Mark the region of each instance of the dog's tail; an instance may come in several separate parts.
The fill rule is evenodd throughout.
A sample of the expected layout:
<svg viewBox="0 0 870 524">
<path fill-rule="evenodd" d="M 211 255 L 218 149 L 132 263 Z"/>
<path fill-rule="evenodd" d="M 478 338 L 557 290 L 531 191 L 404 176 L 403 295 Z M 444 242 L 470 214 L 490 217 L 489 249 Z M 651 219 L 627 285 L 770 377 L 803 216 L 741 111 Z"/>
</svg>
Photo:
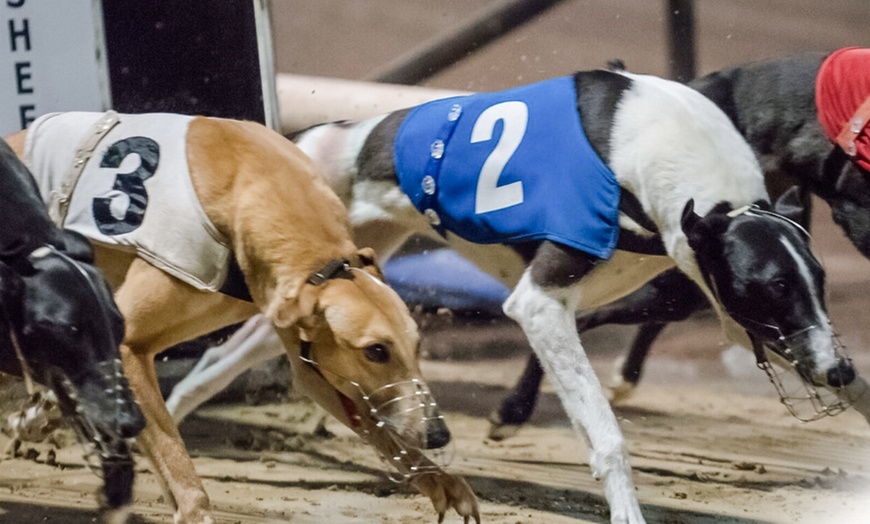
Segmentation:
<svg viewBox="0 0 870 524">
<path fill-rule="evenodd" d="M 618 58 L 616 59 L 612 59 L 607 62 L 607 69 L 615 72 L 626 71 L 626 67 L 624 61 Z"/>
</svg>

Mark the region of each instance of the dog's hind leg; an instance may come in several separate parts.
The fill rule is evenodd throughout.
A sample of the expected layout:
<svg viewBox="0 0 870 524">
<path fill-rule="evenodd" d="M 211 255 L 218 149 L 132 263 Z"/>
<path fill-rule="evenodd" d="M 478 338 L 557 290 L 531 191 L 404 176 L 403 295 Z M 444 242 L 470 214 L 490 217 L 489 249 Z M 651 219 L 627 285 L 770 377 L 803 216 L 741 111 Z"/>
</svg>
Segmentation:
<svg viewBox="0 0 870 524">
<path fill-rule="evenodd" d="M 498 442 L 511 437 L 531 418 L 536 406 L 541 384 L 544 377 L 544 371 L 537 356 L 533 352 L 529 356 L 522 374 L 512 390 L 497 409 L 489 415 L 490 429 L 487 437 Z"/>
<path fill-rule="evenodd" d="M 709 308 L 709 303 L 701 290 L 681 271 L 675 269 L 664 272 L 635 292 L 591 315 L 583 327 L 589 329 L 605 324 L 640 324 L 626 356 L 619 366 L 618 370 L 609 386 L 612 404 L 628 398 L 640 381 L 644 364 L 652 345 L 668 323 L 685 320 L 692 314 L 700 310 Z M 578 320 L 578 327 L 582 324 Z"/>
<path fill-rule="evenodd" d="M 179 423 L 190 413 L 202 404 L 230 385 L 233 380 L 247 370 L 260 363 L 284 354 L 285 350 L 269 319 L 262 315 L 256 315 L 250 319 L 225 342 L 206 351 L 198 362 L 185 378 L 176 384 L 166 402 L 167 407 L 174 420 Z"/>
<path fill-rule="evenodd" d="M 581 253 L 544 243 L 504 306 L 506 314 L 521 325 L 551 381 L 575 430 L 583 435 L 590 448 L 590 463 L 594 475 L 603 479 L 605 495 L 611 510 L 611 523 L 636 524 L 644 522 L 635 493 L 628 456 L 620 427 L 580 341 L 576 328 L 574 312 L 582 299 L 585 284 L 579 279 L 594 267 L 594 262 Z"/>
<path fill-rule="evenodd" d="M 169 501 L 176 508 L 175 521 L 190 524 L 213 523 L 209 500 L 175 424 L 166 408 L 158 386 L 154 356 L 163 349 L 249 317 L 256 311 L 254 306 L 219 294 L 199 291 L 138 258 L 131 265 L 124 282 L 116 293 L 116 301 L 125 318 L 126 334 L 121 349 L 124 370 L 147 422 L 146 426 L 138 438 L 140 448 L 150 461 L 159 478 L 163 479 L 163 487 Z"/>
</svg>

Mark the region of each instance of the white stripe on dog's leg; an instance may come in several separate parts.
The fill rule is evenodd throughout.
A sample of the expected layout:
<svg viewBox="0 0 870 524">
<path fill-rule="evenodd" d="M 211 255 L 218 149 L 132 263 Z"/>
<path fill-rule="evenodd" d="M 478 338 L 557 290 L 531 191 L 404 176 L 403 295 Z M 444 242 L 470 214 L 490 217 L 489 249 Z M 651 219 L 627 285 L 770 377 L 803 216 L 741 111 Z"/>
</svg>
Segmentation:
<svg viewBox="0 0 870 524">
<path fill-rule="evenodd" d="M 584 436 L 590 448 L 590 462 L 595 476 L 603 479 L 605 495 L 611 509 L 611 523 L 637 524 L 644 522 L 635 494 L 630 465 L 619 425 L 582 346 L 576 329 L 574 309 L 582 291 L 582 283 L 565 289 L 542 289 L 533 283 L 528 269 L 504 305 L 504 312 L 522 327 L 553 385 L 574 428 Z"/>
</svg>

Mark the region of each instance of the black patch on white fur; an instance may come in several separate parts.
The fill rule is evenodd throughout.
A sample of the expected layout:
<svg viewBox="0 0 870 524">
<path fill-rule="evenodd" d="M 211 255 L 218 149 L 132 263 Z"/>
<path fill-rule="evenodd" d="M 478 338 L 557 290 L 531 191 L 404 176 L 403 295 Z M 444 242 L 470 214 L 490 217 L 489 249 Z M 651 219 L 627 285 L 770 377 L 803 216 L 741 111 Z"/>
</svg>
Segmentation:
<svg viewBox="0 0 870 524">
<path fill-rule="evenodd" d="M 612 128 L 623 94 L 632 87 L 632 80 L 626 76 L 603 70 L 576 73 L 574 77 L 578 100 L 578 110 L 584 131 L 591 145 L 600 158 L 606 163 L 610 162 L 611 148 Z M 621 212 L 654 235 L 646 237 L 621 228 L 617 245 L 617 249 L 638 253 L 657 255 L 666 255 L 657 227 L 644 211 L 642 206 L 633 194 L 622 187 L 619 208 Z"/>
<path fill-rule="evenodd" d="M 601 260 L 594 256 L 566 246 L 548 241 L 544 241 L 538 248 L 530 267 L 532 280 L 538 287 L 566 287 L 576 282 L 590 271 Z"/>
<path fill-rule="evenodd" d="M 399 182 L 394 162 L 394 145 L 396 136 L 401 125 L 411 109 L 406 109 L 391 113 L 375 126 L 365 141 L 357 157 L 358 180 L 384 181 L 393 183 L 398 186 Z"/>
<path fill-rule="evenodd" d="M 604 70 L 579 72 L 574 75 L 575 87 L 578 98 L 578 109 L 583 129 L 592 147 L 604 163 L 609 163 L 610 153 L 611 130 L 615 115 L 618 109 L 618 105 L 625 91 L 631 88 L 632 82 L 628 77 Z"/>
</svg>

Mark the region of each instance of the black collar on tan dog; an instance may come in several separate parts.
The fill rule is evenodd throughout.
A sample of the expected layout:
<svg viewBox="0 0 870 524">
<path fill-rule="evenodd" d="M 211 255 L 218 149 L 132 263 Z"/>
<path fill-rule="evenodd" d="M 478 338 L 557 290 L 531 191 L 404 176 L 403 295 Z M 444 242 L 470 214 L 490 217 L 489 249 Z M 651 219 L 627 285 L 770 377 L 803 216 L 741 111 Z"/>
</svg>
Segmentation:
<svg viewBox="0 0 870 524">
<path fill-rule="evenodd" d="M 248 302 L 254 302 L 244 279 L 244 275 L 235 257 L 232 257 L 229 264 L 227 276 L 223 285 L 218 291 L 223 294 Z M 319 285 L 331 278 L 353 278 L 349 270 L 351 266 L 347 259 L 335 259 L 326 264 L 323 268 L 313 273 L 308 277 L 307 282 L 314 285 Z"/>
<path fill-rule="evenodd" d="M 307 282 L 313 285 L 318 286 L 330 279 L 337 278 L 353 279 L 350 263 L 347 259 L 334 259 L 326 264 L 323 268 L 313 273 L 308 277 Z M 314 369 L 317 373 L 322 375 L 320 371 L 311 359 L 311 350 L 314 343 L 300 338 L 300 353 L 301 359 Z"/>
<path fill-rule="evenodd" d="M 335 259 L 326 264 L 323 268 L 311 274 L 307 280 L 307 282 L 318 287 L 327 280 L 334 278 L 343 278 L 352 279 L 353 277 L 350 271 L 350 262 L 346 259 Z"/>
</svg>

